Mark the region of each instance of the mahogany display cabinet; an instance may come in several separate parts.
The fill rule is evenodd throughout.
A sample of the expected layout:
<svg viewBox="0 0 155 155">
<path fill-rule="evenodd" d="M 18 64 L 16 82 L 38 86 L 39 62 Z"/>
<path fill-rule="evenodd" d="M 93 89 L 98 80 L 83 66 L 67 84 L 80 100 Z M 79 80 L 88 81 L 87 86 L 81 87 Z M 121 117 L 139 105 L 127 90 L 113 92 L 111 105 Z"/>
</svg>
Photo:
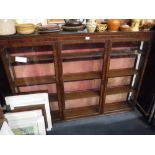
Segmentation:
<svg viewBox="0 0 155 155">
<path fill-rule="evenodd" d="M 60 120 L 64 120 L 89 116 L 107 114 L 115 112 L 119 112 L 133 110 L 137 101 L 137 97 L 139 93 L 148 58 L 154 36 L 154 32 L 115 32 L 93 33 L 66 33 L 63 32 L 59 33 L 42 34 L 24 35 L 16 35 L 5 37 L 0 37 L 1 51 L 1 56 L 5 69 L 6 74 L 13 94 L 28 93 L 34 93 L 42 91 L 48 91 L 52 117 L 52 121 Z"/>
</svg>

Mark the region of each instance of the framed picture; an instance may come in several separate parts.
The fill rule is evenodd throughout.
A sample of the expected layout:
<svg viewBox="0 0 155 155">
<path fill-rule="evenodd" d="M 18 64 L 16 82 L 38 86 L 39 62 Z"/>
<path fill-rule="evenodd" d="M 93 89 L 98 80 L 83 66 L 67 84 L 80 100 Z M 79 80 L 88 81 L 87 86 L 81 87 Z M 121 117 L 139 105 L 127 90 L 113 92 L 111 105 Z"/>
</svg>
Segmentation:
<svg viewBox="0 0 155 155">
<path fill-rule="evenodd" d="M 46 113 L 47 124 L 48 125 L 47 130 L 47 131 L 51 130 L 52 126 L 52 122 L 50 110 L 48 95 L 48 93 L 34 93 L 34 94 L 18 95 L 13 96 L 5 97 L 6 103 L 6 105 L 9 105 L 11 110 L 15 110 L 15 108 L 19 107 L 32 106 L 32 105 L 34 106 L 42 104 L 44 104 L 45 109 Z"/>
<path fill-rule="evenodd" d="M 31 111 L 23 112 L 7 113 L 4 115 L 7 120 L 10 127 L 14 134 L 19 135 L 46 135 L 45 126 L 44 117 L 42 115 L 42 111 L 40 110 L 35 110 Z"/>
<path fill-rule="evenodd" d="M 46 114 L 45 105 L 43 104 L 38 105 L 40 104 L 36 105 L 24 106 L 18 107 L 14 107 L 14 110 L 10 111 L 11 112 L 21 112 L 28 111 L 37 110 L 41 110 L 42 111 L 42 115 L 44 116 L 45 123 L 45 127 L 48 128 L 48 126 Z"/>
</svg>

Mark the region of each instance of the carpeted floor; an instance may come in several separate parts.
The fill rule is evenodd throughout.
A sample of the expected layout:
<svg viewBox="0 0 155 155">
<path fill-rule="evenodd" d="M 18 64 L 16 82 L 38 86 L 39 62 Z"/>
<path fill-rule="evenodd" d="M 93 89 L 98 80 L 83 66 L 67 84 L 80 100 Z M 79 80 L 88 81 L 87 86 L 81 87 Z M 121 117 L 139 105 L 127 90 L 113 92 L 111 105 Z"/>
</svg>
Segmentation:
<svg viewBox="0 0 155 155">
<path fill-rule="evenodd" d="M 141 114 L 141 113 L 136 110 L 135 111 L 129 112 L 120 113 L 102 116 L 98 116 L 80 119 L 75 120 L 71 120 L 57 123 L 54 124 L 52 130 L 46 134 L 51 135 L 155 135 L 155 128 L 150 126 Z"/>
</svg>

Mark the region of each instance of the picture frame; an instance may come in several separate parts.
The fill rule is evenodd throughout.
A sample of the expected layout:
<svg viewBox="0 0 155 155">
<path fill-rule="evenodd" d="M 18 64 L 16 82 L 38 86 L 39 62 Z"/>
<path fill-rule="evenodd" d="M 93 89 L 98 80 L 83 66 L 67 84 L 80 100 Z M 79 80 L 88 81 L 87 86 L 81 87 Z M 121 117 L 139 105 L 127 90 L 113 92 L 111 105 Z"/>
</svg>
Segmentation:
<svg viewBox="0 0 155 155">
<path fill-rule="evenodd" d="M 14 107 L 14 110 L 9 111 L 12 113 L 13 112 L 21 112 L 28 111 L 37 110 L 41 110 L 42 112 L 43 117 L 44 117 L 45 122 L 45 126 L 47 129 L 48 125 L 47 119 L 46 112 L 44 104 L 42 104 L 38 105 L 40 104 L 36 105 L 24 106 L 18 107 Z"/>
<path fill-rule="evenodd" d="M 46 135 L 45 125 L 44 118 L 42 115 L 42 111 L 40 110 L 32 110 L 34 111 L 18 112 L 10 113 L 6 113 L 5 116 L 6 120 L 7 120 L 10 127 L 14 133 L 14 134 L 19 135 Z"/>
<path fill-rule="evenodd" d="M 50 131 L 52 127 L 52 120 L 50 110 L 48 95 L 48 93 L 36 93 L 32 94 L 28 94 L 18 95 L 5 97 L 6 105 L 9 105 L 10 106 L 10 110 L 13 110 L 18 107 L 31 106 L 33 105 L 34 106 L 42 104 L 44 104 L 45 108 L 47 121 L 48 127 L 45 129 L 48 131 Z"/>
</svg>

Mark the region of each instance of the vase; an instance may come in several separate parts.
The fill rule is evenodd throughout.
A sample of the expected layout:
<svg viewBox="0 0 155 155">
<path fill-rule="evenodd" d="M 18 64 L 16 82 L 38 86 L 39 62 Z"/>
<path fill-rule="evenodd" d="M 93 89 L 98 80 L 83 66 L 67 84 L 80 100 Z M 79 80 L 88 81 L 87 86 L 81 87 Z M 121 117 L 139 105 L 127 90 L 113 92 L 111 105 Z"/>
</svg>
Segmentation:
<svg viewBox="0 0 155 155">
<path fill-rule="evenodd" d="M 121 20 L 117 19 L 112 19 L 108 20 L 108 27 L 109 31 L 113 32 L 117 32 L 118 31 L 121 24 Z"/>
<path fill-rule="evenodd" d="M 89 19 L 87 23 L 86 24 L 87 31 L 91 33 L 94 32 L 95 32 L 96 28 L 96 23 L 94 19 Z"/>
<path fill-rule="evenodd" d="M 141 19 L 132 19 L 131 31 L 139 31 L 139 28 L 141 23 Z"/>
</svg>

